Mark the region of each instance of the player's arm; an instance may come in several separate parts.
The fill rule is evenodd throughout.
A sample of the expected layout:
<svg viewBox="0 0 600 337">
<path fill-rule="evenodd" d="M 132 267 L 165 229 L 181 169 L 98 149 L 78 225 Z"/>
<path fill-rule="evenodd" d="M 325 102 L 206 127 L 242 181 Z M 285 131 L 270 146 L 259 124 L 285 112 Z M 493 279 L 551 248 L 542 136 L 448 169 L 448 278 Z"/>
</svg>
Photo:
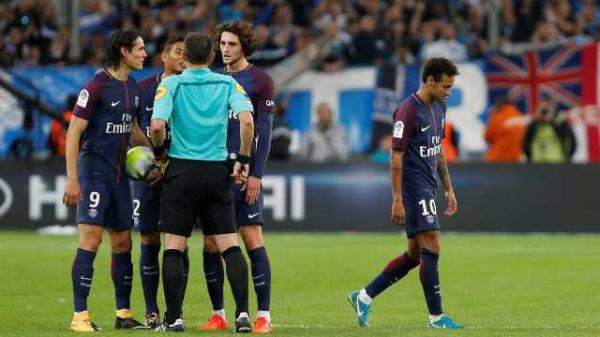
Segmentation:
<svg viewBox="0 0 600 337">
<path fill-rule="evenodd" d="M 390 170 L 390 174 L 392 189 L 392 195 L 393 199 L 391 221 L 398 226 L 403 226 L 405 222 L 405 212 L 403 204 L 402 190 L 403 168 L 404 151 L 391 150 Z"/>
<path fill-rule="evenodd" d="M 414 106 L 409 104 L 404 104 L 394 112 L 393 119 L 392 148 L 390 162 L 390 174 L 393 198 L 391 216 L 391 222 L 399 226 L 403 226 L 405 222 L 405 211 L 403 203 L 402 189 L 403 179 L 403 168 L 405 151 L 412 139 L 415 128 L 415 122 L 416 110 Z"/>
<path fill-rule="evenodd" d="M 76 205 L 81 199 L 81 191 L 78 174 L 78 168 L 77 163 L 80 151 L 81 137 L 86 129 L 94 111 L 98 103 L 102 96 L 101 88 L 96 85 L 92 80 L 80 91 L 75 107 L 73 109 L 73 114 L 67 131 L 65 156 L 67 176 L 64 195 L 63 196 L 63 203 L 68 206 Z"/>
<path fill-rule="evenodd" d="M 134 119 L 134 122 L 132 126 L 132 130 L 130 140 L 130 144 L 133 146 L 144 146 L 151 147 L 151 144 L 148 138 L 143 131 L 139 125 L 137 119 Z"/>
<path fill-rule="evenodd" d="M 254 135 L 254 120 L 252 115 L 253 111 L 253 107 L 242 86 L 237 83 L 233 78 L 231 78 L 228 104 L 236 117 L 238 118 L 240 126 L 240 141 L 241 141 L 239 153 L 237 154 L 232 175 L 234 177 L 236 184 L 243 184 L 242 190 L 246 188 L 245 184 L 250 170 L 250 158 L 252 142 Z"/>
<path fill-rule="evenodd" d="M 263 85 L 257 93 L 256 104 L 256 122 L 255 126 L 258 139 L 256 146 L 256 150 L 251 167 L 246 187 L 245 202 L 251 205 L 257 200 L 260 193 L 262 178 L 266 167 L 271 145 L 273 122 L 274 98 L 274 93 L 273 82 L 270 77 L 266 77 Z"/>
<path fill-rule="evenodd" d="M 87 127 L 88 121 L 73 115 L 68 128 L 66 140 L 66 151 L 65 155 L 67 176 L 65 190 L 63 198 L 63 203 L 68 206 L 76 205 L 81 199 L 81 190 L 79 182 L 78 173 L 77 162 L 79 154 L 81 136 Z"/>
<path fill-rule="evenodd" d="M 453 189 L 443 149 L 437 156 L 437 172 L 440 179 L 444 187 L 447 201 L 447 208 L 443 214 L 450 215 L 454 215 L 457 211 L 457 201 Z"/>
<path fill-rule="evenodd" d="M 162 158 L 165 154 L 166 150 L 165 142 L 166 136 L 166 124 L 171 116 L 173 108 L 173 95 L 172 95 L 169 83 L 170 78 L 166 78 L 158 87 L 155 96 L 153 113 L 151 119 L 151 126 L 150 139 L 155 157 L 158 159 Z"/>
</svg>

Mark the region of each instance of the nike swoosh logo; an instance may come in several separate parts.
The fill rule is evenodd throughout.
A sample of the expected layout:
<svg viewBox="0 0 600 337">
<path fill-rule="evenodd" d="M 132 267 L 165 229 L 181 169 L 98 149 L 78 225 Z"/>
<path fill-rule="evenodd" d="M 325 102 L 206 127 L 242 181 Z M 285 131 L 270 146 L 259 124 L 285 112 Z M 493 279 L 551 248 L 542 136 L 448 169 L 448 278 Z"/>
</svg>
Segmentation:
<svg viewBox="0 0 600 337">
<path fill-rule="evenodd" d="M 131 280 L 132 278 L 132 276 L 129 276 L 125 275 L 124 278 L 126 280 Z"/>
<path fill-rule="evenodd" d="M 159 267 L 157 266 L 143 266 L 142 268 L 145 270 L 151 270 L 156 269 Z"/>
<path fill-rule="evenodd" d="M 259 212 L 256 213 L 248 215 L 248 218 L 251 219 L 259 215 L 261 213 Z"/>
<path fill-rule="evenodd" d="M 120 101 L 112 102 L 111 103 L 112 108 L 113 107 L 119 104 L 121 101 L 119 100 Z"/>
<path fill-rule="evenodd" d="M 147 111 L 152 111 L 153 109 L 153 107 L 150 107 L 146 106 L 145 109 Z"/>
<path fill-rule="evenodd" d="M 264 274 L 259 275 L 252 278 L 254 279 L 257 279 L 264 276 Z"/>
<path fill-rule="evenodd" d="M 360 311 L 360 304 L 358 298 L 357 299 L 357 305 L 356 303 L 357 311 L 357 315 L 360 316 L 363 314 L 363 311 Z"/>
<path fill-rule="evenodd" d="M 426 126 L 428 127 L 423 127 L 422 126 L 421 131 L 424 132 L 430 128 L 432 126 L 430 125 Z"/>
<path fill-rule="evenodd" d="M 86 278 L 82 276 L 80 276 L 80 279 L 90 281 L 93 279 L 91 278 Z"/>
</svg>

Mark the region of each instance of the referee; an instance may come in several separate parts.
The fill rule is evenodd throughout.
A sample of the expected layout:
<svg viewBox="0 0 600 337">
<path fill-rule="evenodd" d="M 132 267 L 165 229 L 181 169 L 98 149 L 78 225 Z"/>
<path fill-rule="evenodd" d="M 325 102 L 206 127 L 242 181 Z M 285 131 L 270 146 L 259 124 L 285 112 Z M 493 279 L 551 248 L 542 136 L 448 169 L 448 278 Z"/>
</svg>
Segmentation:
<svg viewBox="0 0 600 337">
<path fill-rule="evenodd" d="M 183 254 L 197 218 L 202 222 L 204 235 L 215 235 L 218 247 L 225 261 L 227 274 L 236 304 L 236 332 L 252 332 L 248 315 L 248 268 L 239 246 L 233 216 L 232 175 L 238 184 L 244 184 L 249 171 L 250 151 L 254 130 L 253 107 L 244 90 L 232 77 L 211 72 L 208 68 L 214 57 L 213 44 L 209 35 L 202 33 L 192 33 L 185 38 L 183 55 L 188 67 L 182 74 L 165 78 L 157 88 L 151 126 L 151 137 L 156 158 L 164 157 L 165 123 L 170 120 L 172 139 L 169 152 L 170 163 L 165 173 L 163 200 L 164 216 L 162 230 L 165 234 L 165 249 L 163 255 L 163 286 L 167 310 L 164 321 L 156 330 L 163 331 L 183 331 L 184 327 L 182 318 Z M 226 144 L 229 111 L 240 121 L 241 146 L 231 175 Z"/>
</svg>

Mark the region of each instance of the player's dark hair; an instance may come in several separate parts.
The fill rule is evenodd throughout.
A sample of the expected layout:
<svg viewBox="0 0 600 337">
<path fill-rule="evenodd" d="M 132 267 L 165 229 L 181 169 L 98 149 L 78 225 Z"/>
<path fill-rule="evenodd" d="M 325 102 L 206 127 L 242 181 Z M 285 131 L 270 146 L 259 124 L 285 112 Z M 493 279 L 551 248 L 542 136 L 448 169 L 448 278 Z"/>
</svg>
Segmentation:
<svg viewBox="0 0 600 337">
<path fill-rule="evenodd" d="M 432 76 L 435 82 L 438 82 L 442 79 L 443 75 L 450 77 L 458 75 L 459 73 L 456 66 L 449 60 L 445 58 L 433 58 L 426 61 L 423 67 L 422 78 L 422 82 L 426 83 L 428 77 Z"/>
<path fill-rule="evenodd" d="M 252 26 L 250 23 L 242 21 L 234 21 L 225 23 L 217 27 L 217 31 L 214 36 L 215 46 L 216 44 L 217 49 L 220 43 L 221 36 L 223 32 L 227 32 L 231 33 L 235 35 L 239 38 L 242 48 L 245 57 L 249 57 L 256 51 L 257 45 L 257 40 L 253 32 Z"/>
<path fill-rule="evenodd" d="M 125 47 L 130 53 L 137 38 L 140 37 L 138 31 L 131 29 L 119 29 L 111 32 L 107 41 L 106 61 L 105 63 L 106 67 L 111 68 L 116 68 L 120 66 L 123 57 L 121 53 L 121 47 Z"/>
<path fill-rule="evenodd" d="M 185 38 L 184 43 L 184 53 L 187 59 L 190 63 L 198 65 L 203 64 L 208 64 L 210 60 L 211 55 L 213 52 L 213 43 L 211 38 L 208 34 L 204 33 L 191 33 Z"/>
<path fill-rule="evenodd" d="M 165 52 L 169 52 L 173 46 L 174 45 L 177 43 L 183 42 L 185 41 L 185 37 L 181 35 L 176 35 L 169 38 L 168 38 L 166 42 L 164 43 L 162 51 Z"/>
</svg>

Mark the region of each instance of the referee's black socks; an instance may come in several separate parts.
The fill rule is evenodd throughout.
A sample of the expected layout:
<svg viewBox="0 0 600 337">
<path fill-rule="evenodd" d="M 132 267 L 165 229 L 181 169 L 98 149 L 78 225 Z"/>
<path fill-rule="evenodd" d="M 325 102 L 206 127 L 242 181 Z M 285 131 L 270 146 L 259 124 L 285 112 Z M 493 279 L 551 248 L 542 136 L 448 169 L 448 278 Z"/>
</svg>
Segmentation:
<svg viewBox="0 0 600 337">
<path fill-rule="evenodd" d="M 236 304 L 236 310 L 235 317 L 237 318 L 242 311 L 248 313 L 248 267 L 245 259 L 239 246 L 232 246 L 223 252 L 222 256 L 225 260 L 227 276 L 231 286 L 232 291 Z"/>
<path fill-rule="evenodd" d="M 173 324 L 177 319 L 181 317 L 182 305 L 182 290 L 184 282 L 184 271 L 183 254 L 181 251 L 174 249 L 169 249 L 163 251 L 163 263 L 162 267 L 163 285 L 165 301 L 167 310 L 165 319 L 168 324 Z"/>
</svg>

